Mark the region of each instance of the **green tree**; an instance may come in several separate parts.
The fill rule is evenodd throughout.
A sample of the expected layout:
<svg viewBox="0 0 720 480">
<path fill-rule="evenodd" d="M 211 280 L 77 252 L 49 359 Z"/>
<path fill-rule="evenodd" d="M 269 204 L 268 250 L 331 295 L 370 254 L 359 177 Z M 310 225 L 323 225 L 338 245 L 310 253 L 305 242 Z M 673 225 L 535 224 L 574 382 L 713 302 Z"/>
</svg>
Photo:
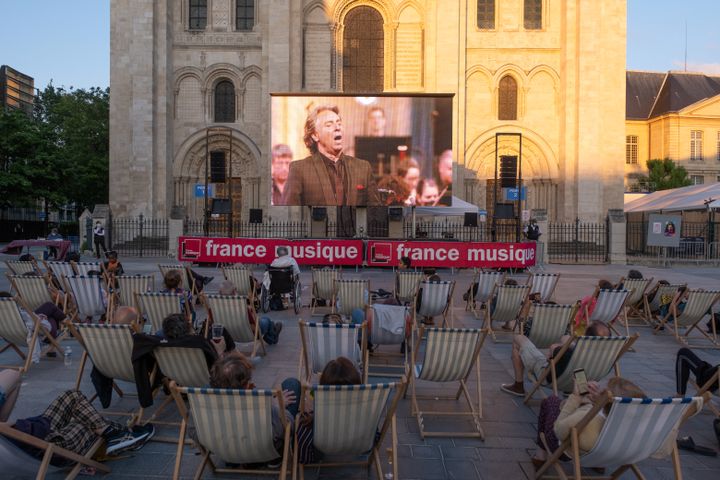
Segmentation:
<svg viewBox="0 0 720 480">
<path fill-rule="evenodd" d="M 688 177 L 686 169 L 682 166 L 678 166 L 669 158 L 663 159 L 652 159 L 647 161 L 648 175 L 640 178 L 639 182 L 648 186 L 650 191 L 654 191 L 670 189 L 692 185 L 692 181 Z"/>
</svg>

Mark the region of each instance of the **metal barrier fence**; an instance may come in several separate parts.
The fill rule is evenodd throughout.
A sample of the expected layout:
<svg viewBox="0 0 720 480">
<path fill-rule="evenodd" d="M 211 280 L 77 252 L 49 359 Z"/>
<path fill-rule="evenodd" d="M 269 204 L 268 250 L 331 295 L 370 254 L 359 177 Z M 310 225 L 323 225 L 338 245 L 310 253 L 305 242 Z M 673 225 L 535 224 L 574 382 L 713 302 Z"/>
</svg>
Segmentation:
<svg viewBox="0 0 720 480">
<path fill-rule="evenodd" d="M 567 223 L 552 223 L 548 225 L 548 234 L 546 242 L 548 253 L 548 262 L 553 263 L 579 263 L 583 264 L 598 263 L 604 263 L 608 262 L 609 238 L 608 220 L 602 223 L 586 223 L 577 219 L 573 222 Z"/>
<path fill-rule="evenodd" d="M 680 243 L 678 247 L 660 247 L 647 245 L 647 237 L 648 221 L 642 221 L 638 222 L 627 222 L 626 227 L 626 248 L 627 256 L 632 258 L 636 261 L 644 259 L 664 264 L 676 262 L 685 263 L 707 263 L 716 264 L 720 263 L 720 226 L 720 222 L 681 222 Z"/>
<path fill-rule="evenodd" d="M 149 219 L 141 215 L 137 217 L 119 218 L 112 218 L 110 230 L 106 229 L 106 242 L 108 249 L 117 251 L 120 255 L 135 256 L 163 256 L 168 254 L 168 219 Z"/>
</svg>

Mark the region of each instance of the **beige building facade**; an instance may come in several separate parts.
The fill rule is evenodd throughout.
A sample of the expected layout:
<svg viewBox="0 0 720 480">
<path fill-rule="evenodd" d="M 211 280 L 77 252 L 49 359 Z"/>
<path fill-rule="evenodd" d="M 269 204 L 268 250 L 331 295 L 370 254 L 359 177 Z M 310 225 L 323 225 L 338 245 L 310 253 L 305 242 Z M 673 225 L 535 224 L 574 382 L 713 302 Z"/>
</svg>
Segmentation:
<svg viewBox="0 0 720 480">
<path fill-rule="evenodd" d="M 517 140 L 502 139 L 496 152 L 496 133 L 522 133 L 522 173 L 528 191 L 524 209 L 547 209 L 549 220 L 601 220 L 609 209 L 622 208 L 624 167 L 626 0 L 194 0 L 112 0 L 111 7 L 110 205 L 115 216 L 138 215 L 165 218 L 178 206 L 190 218 L 203 218 L 204 199 L 196 197 L 196 185 L 204 184 L 209 152 L 222 152 L 232 160 L 232 193 L 237 216 L 247 221 L 250 208 L 263 208 L 266 219 L 308 219 L 307 208 L 270 206 L 270 94 L 274 92 L 453 93 L 454 195 L 490 210 L 496 154 L 516 154 Z M 370 77 L 361 63 L 373 64 Z"/>
</svg>

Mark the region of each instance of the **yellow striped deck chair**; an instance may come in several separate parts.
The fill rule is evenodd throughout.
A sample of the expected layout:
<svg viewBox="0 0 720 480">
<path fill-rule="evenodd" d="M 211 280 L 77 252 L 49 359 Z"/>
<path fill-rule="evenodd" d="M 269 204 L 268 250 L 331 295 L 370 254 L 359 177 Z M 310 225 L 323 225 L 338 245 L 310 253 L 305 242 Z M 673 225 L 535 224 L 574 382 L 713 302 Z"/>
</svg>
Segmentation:
<svg viewBox="0 0 720 480">
<path fill-rule="evenodd" d="M 310 306 L 311 310 L 311 316 L 316 316 L 315 311 L 318 305 L 318 300 L 326 300 L 326 305 L 330 307 L 330 312 L 334 312 L 337 294 L 336 280 L 341 279 L 340 271 L 335 269 L 321 268 L 323 269 L 312 268 L 312 297 Z"/>
<path fill-rule="evenodd" d="M 643 300 L 643 312 L 646 323 L 653 326 L 653 322 L 656 318 L 656 312 L 659 312 L 661 305 L 661 299 L 668 296 L 672 299 L 681 287 L 686 287 L 686 284 L 672 284 L 670 285 L 658 284 L 654 290 L 654 293 L 652 290 L 644 295 Z M 651 293 L 653 294 L 651 299 L 648 298 Z"/>
<path fill-rule="evenodd" d="M 483 327 L 487 329 L 495 342 L 496 338 L 495 332 L 492 326 L 493 322 L 501 322 L 514 325 L 522 321 L 521 315 L 523 312 L 523 308 L 528 300 L 530 289 L 529 285 L 497 285 L 494 290 L 495 298 L 494 309 L 492 302 L 486 308 L 484 317 L 485 319 Z"/>
<path fill-rule="evenodd" d="M 203 456 L 195 475 L 196 480 L 201 478 L 208 462 L 215 473 L 229 473 L 257 475 L 265 474 L 278 475 L 281 480 L 286 478 L 290 460 L 291 426 L 284 415 L 280 415 L 283 432 L 273 432 L 272 410 L 274 399 L 278 400 L 280 412 L 285 412 L 281 391 L 277 390 L 243 390 L 185 387 L 172 386 L 176 396 L 187 395 L 191 415 L 197 436 L 196 444 Z M 280 469 L 256 468 L 218 468 L 211 455 L 226 463 L 242 465 L 265 463 L 278 458 L 282 458 Z M 179 478 L 183 451 L 183 445 L 188 423 L 187 414 L 183 416 L 173 479 Z M 283 450 L 279 451 L 275 448 L 274 437 L 276 433 L 283 438 Z"/>
<path fill-rule="evenodd" d="M 20 276 L 29 273 L 35 273 L 40 274 L 37 268 L 37 263 L 34 261 L 6 261 L 4 262 L 7 266 L 9 271 L 12 275 Z"/>
<path fill-rule="evenodd" d="M 694 343 L 692 346 L 696 348 L 706 348 L 719 347 L 718 333 L 715 329 L 715 322 L 710 322 L 712 332 L 708 333 L 699 327 L 699 323 L 705 318 L 715 304 L 720 298 L 720 290 L 697 290 L 689 289 L 687 293 L 687 298 L 683 309 L 679 308 L 681 300 L 680 295 L 676 295 L 671 305 L 668 313 L 655 328 L 654 333 L 658 333 L 662 327 L 666 326 L 680 343 L 690 346 L 690 333 L 696 329 L 711 345 Z M 685 329 L 684 335 L 680 335 L 679 329 Z"/>
<path fill-rule="evenodd" d="M 27 307 L 29 311 L 33 311 L 42 305 L 48 302 L 57 304 L 57 298 L 53 298 L 48 290 L 46 277 L 38 275 L 36 276 L 19 276 L 7 275 L 14 289 Z"/>
<path fill-rule="evenodd" d="M 67 285 L 68 289 L 67 293 L 73 296 L 77 310 L 73 312 L 74 321 L 79 322 L 83 322 L 88 318 L 94 319 L 108 312 L 106 302 L 107 294 L 104 290 L 104 285 L 100 276 L 77 276 L 73 275 L 68 277 L 63 277 L 63 282 Z"/>
<path fill-rule="evenodd" d="M 443 321 L 443 326 L 447 325 L 447 318 L 450 313 L 450 323 L 452 326 L 454 317 L 453 308 L 453 294 L 455 286 L 455 281 L 436 281 L 422 280 L 419 285 L 419 290 L 422 290 L 422 294 L 416 297 L 416 303 L 420 302 L 413 310 L 416 316 L 419 316 L 432 318 L 441 314 Z"/>
<path fill-rule="evenodd" d="M 300 319 L 299 324 L 302 344 L 300 368 L 304 370 L 304 379 L 310 381 L 313 375 L 321 372 L 329 361 L 343 356 L 351 360 L 362 373 L 363 381 L 367 381 L 368 352 L 367 347 L 367 323 L 363 321 L 362 325 L 349 324 L 308 323 Z"/>
<path fill-rule="evenodd" d="M 530 285 L 530 293 L 540 293 L 540 302 L 545 303 L 550 301 L 560 278 L 560 273 L 531 273 L 528 279 L 528 285 Z"/>
<path fill-rule="evenodd" d="M 213 294 L 203 295 L 205 304 L 210 311 L 212 316 L 212 323 L 223 325 L 236 343 L 253 343 L 251 358 L 256 356 L 258 345 L 262 350 L 264 356 L 266 353 L 264 342 L 260 336 L 259 319 L 254 326 L 250 324 L 250 319 L 248 315 L 248 308 L 254 308 L 248 305 L 248 297 L 241 295 L 226 296 Z"/>
<path fill-rule="evenodd" d="M 420 283 L 425 277 L 422 272 L 408 271 L 396 271 L 395 286 L 394 296 L 399 301 L 401 305 L 414 305 Z"/>
<path fill-rule="evenodd" d="M 412 353 L 413 372 L 410 376 L 411 404 L 411 414 L 416 417 L 422 439 L 429 437 L 478 437 L 484 440 L 484 433 L 480 423 L 482 416 L 482 404 L 479 357 L 482 346 L 488 331 L 477 329 L 433 328 L 421 327 L 415 347 Z M 474 431 L 470 432 L 448 431 L 426 431 L 424 416 L 452 416 L 471 417 Z M 417 395 L 417 381 L 437 383 L 460 382 L 457 392 L 452 396 L 424 395 Z M 467 404 L 467 410 L 462 410 L 459 406 L 448 411 L 420 410 L 418 399 L 433 400 L 449 400 L 458 401 L 462 394 Z M 474 368 L 476 375 L 476 398 L 473 400 L 470 394 L 468 380 Z M 427 335 L 422 363 L 419 363 L 419 354 L 424 334 Z"/>
<path fill-rule="evenodd" d="M 575 305 L 541 304 L 534 304 L 531 310 L 531 315 L 532 321 L 528 339 L 540 350 L 548 348 L 553 344 L 558 342 L 566 333 L 575 315 L 577 309 Z"/>
<path fill-rule="evenodd" d="M 30 334 L 20 312 L 21 307 L 15 298 L 7 298 L 0 298 L 0 338 L 4 339 L 7 344 L 0 350 L 0 354 L 11 347 L 24 361 L 24 364 L 19 366 L 15 365 L 0 365 L 0 368 L 7 368 L 16 369 L 22 373 L 27 372 L 31 364 L 33 351 L 36 346 L 36 340 L 42 331 L 49 338 L 49 333 L 42 326 L 35 315 L 32 311 L 27 312 L 32 318 L 34 326 Z M 27 347 L 27 353 L 23 353 L 20 349 L 21 346 Z"/>
<path fill-rule="evenodd" d="M 238 265 L 226 266 L 222 267 L 223 276 L 226 280 L 231 282 L 235 287 L 239 295 L 248 296 L 251 300 L 255 298 L 255 291 L 253 283 L 251 281 L 251 277 L 253 277 L 252 271 L 248 266 L 239 264 Z"/>
<path fill-rule="evenodd" d="M 646 292 L 653 279 L 649 278 L 650 279 L 623 279 L 623 288 L 631 292 L 626 302 L 628 319 L 633 318 L 642 318 L 643 316 L 642 308 L 643 304 L 643 300 Z"/>
<path fill-rule="evenodd" d="M 308 398 L 310 393 L 314 398 L 313 435 L 313 447 L 324 456 L 322 461 L 314 464 L 299 464 L 297 454 L 295 457 L 294 470 L 299 468 L 300 480 L 304 480 L 304 469 L 320 467 L 342 467 L 348 465 L 358 465 L 369 469 L 374 464 L 376 471 L 376 478 L 380 479 L 384 478 L 380 456 L 384 438 L 388 431 L 391 431 L 390 451 L 393 474 L 393 478 L 398 478 L 397 434 L 395 415 L 398 402 L 403 396 L 406 384 L 404 377 L 402 382 L 353 385 L 316 385 L 312 387 L 304 385 L 302 399 Z M 357 462 L 356 457 L 366 457 Z M 297 452 L 297 436 L 294 443 Z"/>
<path fill-rule="evenodd" d="M 620 375 L 618 363 L 623 354 L 629 350 L 638 337 L 638 333 L 630 337 L 621 336 L 607 337 L 592 337 L 586 336 L 569 338 L 550 362 L 538 379 L 534 379 L 528 371 L 534 382 L 533 388 L 526 394 L 525 403 L 529 401 L 532 396 L 543 384 L 549 378 L 552 384 L 552 388 L 555 395 L 559 392 L 571 393 L 574 385 L 573 371 L 584 368 L 588 381 L 602 381 L 614 368 L 616 376 Z M 556 366 L 560 361 L 567 350 L 573 347 L 570 359 L 562 373 L 558 375 L 556 371 Z"/>
<path fill-rule="evenodd" d="M 157 264 L 163 279 L 167 273 L 172 270 L 176 270 L 181 273 L 182 285 L 181 285 L 183 289 L 190 292 L 194 295 L 196 294 L 194 277 L 192 275 L 189 268 L 181 264 Z"/>
<path fill-rule="evenodd" d="M 183 294 L 151 292 L 136 293 L 135 296 L 140 315 L 145 317 L 150 323 L 155 332 L 161 330 L 163 320 L 169 315 L 178 313 L 188 316 L 187 297 Z"/>
<path fill-rule="evenodd" d="M 493 296 L 495 287 L 503 284 L 505 277 L 505 272 L 490 272 L 478 271 L 474 276 L 470 288 L 466 305 L 466 311 L 471 310 L 477 319 L 479 318 L 482 308 L 488 309 Z M 474 288 L 477 284 L 477 289 Z"/>
<path fill-rule="evenodd" d="M 78 262 L 72 261 L 71 263 L 73 266 L 76 275 L 84 276 L 88 276 L 89 272 L 102 272 L 103 270 L 102 264 L 99 262 Z"/>
<path fill-rule="evenodd" d="M 370 286 L 368 280 L 360 279 L 335 279 L 338 302 L 337 309 L 339 314 L 350 317 L 353 310 L 357 308 L 364 310 L 366 304 L 372 303 L 369 297 Z"/>
</svg>

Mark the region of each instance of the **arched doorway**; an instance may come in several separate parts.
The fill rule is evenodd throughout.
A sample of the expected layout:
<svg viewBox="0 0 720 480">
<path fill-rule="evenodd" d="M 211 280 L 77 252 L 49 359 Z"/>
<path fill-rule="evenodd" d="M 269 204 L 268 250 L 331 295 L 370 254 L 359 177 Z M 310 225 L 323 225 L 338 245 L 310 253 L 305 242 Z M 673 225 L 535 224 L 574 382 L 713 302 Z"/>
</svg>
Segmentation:
<svg viewBox="0 0 720 480">
<path fill-rule="evenodd" d="M 346 16 L 343 37 L 343 91 L 363 93 L 376 92 L 382 92 L 384 85 L 384 42 L 383 19 L 380 13 L 372 7 L 366 6 L 360 6 L 352 9 Z"/>
</svg>

